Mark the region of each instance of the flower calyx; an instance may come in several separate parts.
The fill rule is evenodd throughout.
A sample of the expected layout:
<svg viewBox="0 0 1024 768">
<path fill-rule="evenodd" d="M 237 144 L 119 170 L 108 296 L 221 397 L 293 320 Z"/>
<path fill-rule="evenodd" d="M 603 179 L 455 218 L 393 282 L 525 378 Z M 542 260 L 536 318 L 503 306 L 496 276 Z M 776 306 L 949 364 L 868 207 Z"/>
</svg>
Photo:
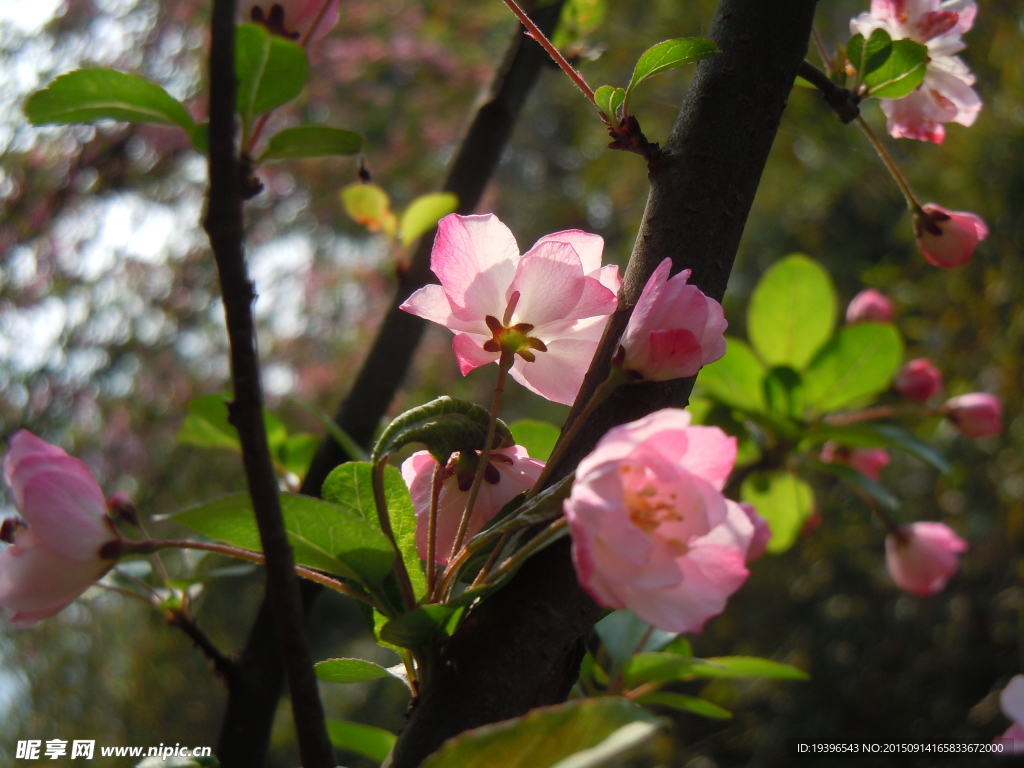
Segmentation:
<svg viewBox="0 0 1024 768">
<path fill-rule="evenodd" d="M 470 490 L 477 470 L 479 459 L 479 451 L 463 451 L 453 455 L 442 472 L 442 481 L 456 475 L 459 491 L 466 492 Z M 500 482 L 501 476 L 494 463 L 499 462 L 511 465 L 513 462 L 511 458 L 502 454 L 490 453 L 487 465 L 484 470 L 483 480 L 493 486 Z"/>
<path fill-rule="evenodd" d="M 509 300 L 502 321 L 491 315 L 485 315 L 485 323 L 492 334 L 492 338 L 483 343 L 483 350 L 490 352 L 507 352 L 514 355 L 518 355 L 528 362 L 534 362 L 536 358 L 534 351 L 547 352 L 547 347 L 543 341 L 529 335 L 535 326 L 529 323 L 522 323 L 511 324 L 511 320 L 520 297 L 519 291 L 515 291 Z"/>
<path fill-rule="evenodd" d="M 278 4 L 274 4 L 270 9 L 269 13 L 265 14 L 263 8 L 259 6 L 252 7 L 251 16 L 252 22 L 263 26 L 271 33 L 290 40 L 297 41 L 300 37 L 299 31 L 290 31 L 285 28 L 285 11 L 282 5 Z"/>
</svg>

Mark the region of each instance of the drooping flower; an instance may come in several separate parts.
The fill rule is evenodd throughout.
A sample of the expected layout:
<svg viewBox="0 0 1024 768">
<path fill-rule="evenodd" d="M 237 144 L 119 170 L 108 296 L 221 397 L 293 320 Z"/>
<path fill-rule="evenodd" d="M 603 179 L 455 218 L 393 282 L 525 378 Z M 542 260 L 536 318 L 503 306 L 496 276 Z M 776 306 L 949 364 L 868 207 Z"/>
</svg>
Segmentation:
<svg viewBox="0 0 1024 768">
<path fill-rule="evenodd" d="M 659 264 L 643 289 L 620 343 L 623 357 L 620 367 L 646 380 L 662 381 L 695 375 L 701 367 L 719 359 L 725 354 L 726 342 L 723 335 L 727 325 L 721 304 L 707 296 L 695 286 L 686 284 L 692 270 L 684 270 L 670 278 L 671 259 L 666 258 Z"/>
<path fill-rule="evenodd" d="M 772 533 L 768 522 L 756 512 L 755 508 L 751 503 L 741 502 L 737 505 L 746 514 L 754 529 L 753 535 L 746 554 L 746 562 L 750 563 L 759 558 L 764 552 L 771 538 Z"/>
<path fill-rule="evenodd" d="M 949 399 L 942 407 L 942 412 L 961 433 L 969 437 L 980 438 L 999 434 L 1002 430 L 1002 406 L 1000 398 L 987 393 L 970 393 Z"/>
<path fill-rule="evenodd" d="M 941 372 L 926 358 L 920 358 L 909 361 L 895 378 L 894 387 L 905 399 L 918 403 L 923 403 L 942 390 L 943 380 Z"/>
<path fill-rule="evenodd" d="M 98 484 L 84 463 L 22 429 L 11 440 L 3 464 L 3 472 L 21 516 L 4 521 L 0 538 L 10 544 L 0 554 L 0 606 L 13 613 L 11 623 L 17 627 L 26 627 L 61 611 L 111 567 L 114 561 L 101 555 L 102 548 L 119 538 L 107 514 L 107 506 Z"/>
<path fill-rule="evenodd" d="M 272 33 L 299 42 L 309 31 L 320 15 L 320 20 L 310 42 L 316 42 L 328 34 L 338 23 L 340 0 L 239 0 L 237 11 L 239 23 L 258 23 L 268 28 Z M 329 3 L 328 7 L 321 13 L 325 3 Z"/>
<path fill-rule="evenodd" d="M 976 79 L 965 63 L 955 54 L 966 48 L 960 36 L 971 28 L 978 8 L 973 0 L 872 0 L 871 11 L 851 20 L 851 33 L 860 33 L 867 39 L 875 29 L 884 29 L 893 40 L 910 39 L 926 46 L 928 50 L 927 69 L 922 85 L 901 99 L 881 99 L 881 106 L 887 118 L 887 130 L 895 138 L 905 137 L 941 143 L 945 135 L 944 123 L 956 122 L 965 126 L 972 125 L 982 105 L 981 99 L 972 87 Z"/>
<path fill-rule="evenodd" d="M 950 268 L 959 266 L 967 262 L 973 255 L 979 242 L 987 237 L 988 230 L 983 220 L 975 214 L 968 212 L 949 211 L 935 204 L 929 204 L 922 206 L 921 212 L 914 215 L 914 225 L 918 247 L 927 261 L 935 266 Z"/>
<path fill-rule="evenodd" d="M 511 231 L 493 215 L 463 216 L 451 213 L 440 221 L 431 257 L 431 267 L 442 285 L 428 285 L 415 292 L 400 308 L 448 328 L 456 334 L 452 344 L 463 376 L 476 367 L 499 360 L 503 348 L 516 353 L 510 373 L 523 386 L 552 401 L 572 404 L 596 349 L 608 315 L 616 308 L 616 293 L 621 283 L 616 266 L 601 267 L 603 238 L 574 229 L 544 236 L 522 257 Z"/>
<path fill-rule="evenodd" d="M 475 534 L 514 497 L 531 488 L 539 477 L 545 463 L 529 457 L 526 449 L 521 446 L 492 450 L 467 532 L 467 539 Z M 447 564 L 468 499 L 470 488 L 477 468 L 478 454 L 464 452 L 454 455 L 444 469 L 437 516 L 435 558 L 436 562 L 443 565 Z M 401 466 L 403 478 L 409 488 L 417 518 L 417 545 L 421 559 L 428 558 L 428 535 L 432 480 L 438 462 L 425 450 L 411 455 Z"/>
<path fill-rule="evenodd" d="M 1002 736 L 1005 754 L 1024 754 L 1024 675 L 1019 674 L 1014 676 L 1000 694 L 1000 704 L 1002 712 L 1014 722 Z"/>
<path fill-rule="evenodd" d="M 840 446 L 831 441 L 823 445 L 820 457 L 822 462 L 843 464 L 858 471 L 872 480 L 878 481 L 882 469 L 890 464 L 891 460 L 889 454 L 884 449 Z"/>
<path fill-rule="evenodd" d="M 892 302 L 882 293 L 874 289 L 866 289 L 857 294 L 851 301 L 846 310 L 846 321 L 850 324 L 867 321 L 881 322 L 885 323 L 891 321 L 893 314 Z"/>
<path fill-rule="evenodd" d="M 890 574 L 897 585 L 906 592 L 920 596 L 932 595 L 942 590 L 959 568 L 958 555 L 968 550 L 968 544 L 945 524 L 933 522 L 917 522 L 901 528 L 902 538 L 890 533 L 885 539 L 886 563 Z"/>
<path fill-rule="evenodd" d="M 724 498 L 721 491 L 736 459 L 736 440 L 715 427 L 690 426 L 690 414 L 680 409 L 663 409 L 634 422 L 611 429 L 579 466 L 569 499 L 563 505 L 570 528 L 574 563 L 581 583 L 599 604 L 617 609 L 628 608 L 654 627 L 673 632 L 699 632 L 707 620 L 723 611 L 728 597 L 740 587 L 749 574 L 745 563 L 755 532 L 749 516 L 737 503 Z"/>
</svg>

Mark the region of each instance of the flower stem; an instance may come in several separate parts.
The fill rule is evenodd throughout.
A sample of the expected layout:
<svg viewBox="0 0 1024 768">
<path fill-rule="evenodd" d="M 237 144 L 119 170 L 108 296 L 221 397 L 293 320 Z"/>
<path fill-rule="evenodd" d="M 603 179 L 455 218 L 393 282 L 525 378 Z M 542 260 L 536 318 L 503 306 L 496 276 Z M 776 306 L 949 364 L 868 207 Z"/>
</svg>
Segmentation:
<svg viewBox="0 0 1024 768">
<path fill-rule="evenodd" d="M 906 180 L 892 159 L 885 147 L 871 129 L 861 115 L 855 119 L 866 135 L 899 187 L 907 203 L 909 210 L 914 213 L 922 212 L 922 207 Z"/>
<path fill-rule="evenodd" d="M 499 580 L 508 573 L 519 566 L 535 553 L 563 535 L 568 523 L 566 517 L 561 517 L 532 539 L 521 549 L 505 560 L 491 575 L 489 582 L 485 582 L 482 586 L 488 586 Z"/>
<path fill-rule="evenodd" d="M 826 68 L 826 70 L 830 75 L 835 69 L 835 65 L 828 53 L 816 25 L 812 25 L 812 36 L 817 50 Z"/>
<path fill-rule="evenodd" d="M 511 536 L 511 531 L 507 531 L 500 538 L 488 559 L 470 586 L 470 589 L 478 587 L 485 581 L 487 576 L 495 564 L 502 550 Z"/>
<path fill-rule="evenodd" d="M 439 462 L 433 473 L 431 484 L 431 495 L 428 519 L 427 554 L 427 586 L 428 594 L 432 593 L 435 585 L 437 576 L 436 559 L 436 534 L 439 498 L 442 487 L 442 475 L 445 468 Z"/>
<path fill-rule="evenodd" d="M 569 77 L 572 81 L 596 107 L 594 92 L 580 73 L 573 67 L 550 41 L 547 37 L 514 0 L 502 0 L 509 7 L 528 31 L 529 35 L 539 43 L 555 62 Z"/>
</svg>

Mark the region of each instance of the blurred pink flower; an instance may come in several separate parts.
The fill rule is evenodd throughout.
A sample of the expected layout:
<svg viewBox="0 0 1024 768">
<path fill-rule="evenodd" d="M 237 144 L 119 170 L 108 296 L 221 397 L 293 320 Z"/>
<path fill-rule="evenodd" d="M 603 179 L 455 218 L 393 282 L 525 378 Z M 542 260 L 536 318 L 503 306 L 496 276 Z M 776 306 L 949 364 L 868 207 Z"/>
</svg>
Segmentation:
<svg viewBox="0 0 1024 768">
<path fill-rule="evenodd" d="M 998 434 L 1002 431 L 1002 405 L 999 397 L 986 393 L 970 393 L 949 399 L 942 407 L 942 412 L 963 435 L 976 438 L 986 437 Z"/>
<path fill-rule="evenodd" d="M 966 48 L 960 36 L 971 28 L 978 8 L 973 0 L 872 0 L 871 11 L 851 20 L 851 33 L 859 33 L 868 38 L 875 29 L 884 29 L 893 40 L 909 39 L 925 45 L 929 51 L 925 79 L 916 90 L 901 99 L 881 99 L 881 106 L 887 118 L 887 129 L 891 136 L 919 139 L 941 144 L 945 135 L 944 122 L 956 122 L 966 126 L 972 125 L 982 105 L 980 98 L 971 87 L 976 80 L 965 63 L 955 54 Z"/>
<path fill-rule="evenodd" d="M 599 604 L 617 609 L 629 608 L 647 623 L 671 632 L 699 632 L 707 620 L 723 611 L 728 597 L 740 587 L 749 574 L 745 562 L 756 532 L 747 513 L 735 502 L 725 499 L 721 492 L 736 458 L 736 440 L 715 427 L 690 426 L 690 414 L 680 409 L 663 409 L 634 422 L 611 429 L 579 465 L 570 496 L 563 505 L 573 539 L 573 557 L 580 582 Z"/>
<path fill-rule="evenodd" d="M 932 595 L 942 590 L 959 568 L 958 555 L 968 549 L 968 544 L 945 524 L 933 522 L 917 522 L 902 528 L 903 542 L 895 534 L 889 534 L 885 539 L 886 561 L 889 572 L 898 587 L 909 593 L 920 596 Z"/>
<path fill-rule="evenodd" d="M 323 38 L 338 24 L 340 0 L 239 0 L 237 11 L 239 23 L 255 23 L 262 24 L 275 34 L 291 39 L 297 42 L 306 35 L 316 21 L 325 3 L 329 3 L 310 41 L 315 42 Z"/>
<path fill-rule="evenodd" d="M 686 285 L 692 270 L 684 270 L 669 278 L 672 260 L 666 257 L 658 266 L 643 289 L 621 341 L 624 356 L 621 369 L 639 374 L 640 378 L 652 381 L 662 381 L 695 375 L 702 366 L 720 359 L 725 354 L 726 344 L 723 334 L 727 326 L 722 307 L 717 301 L 708 297 L 696 286 Z"/>
<path fill-rule="evenodd" d="M 107 513 L 102 491 L 84 463 L 22 429 L 11 440 L 3 464 L 3 471 L 22 519 L 9 519 L 3 523 L 0 538 L 11 544 L 0 553 L 0 606 L 13 613 L 11 623 L 18 628 L 26 627 L 61 611 L 111 567 L 114 561 L 100 556 L 104 546 L 120 539 Z"/>
<path fill-rule="evenodd" d="M 890 456 L 884 449 L 876 448 L 848 447 L 840 446 L 830 441 L 823 445 L 820 457 L 822 462 L 843 464 L 858 471 L 872 480 L 878 481 L 881 470 L 891 462 Z"/>
<path fill-rule="evenodd" d="M 926 358 L 910 360 L 896 376 L 894 384 L 895 388 L 905 399 L 918 403 L 923 403 L 942 390 L 943 380 L 941 372 Z"/>
<path fill-rule="evenodd" d="M 506 504 L 519 494 L 530 489 L 539 477 L 545 462 L 528 457 L 526 449 L 521 446 L 492 450 L 466 537 L 474 536 Z M 467 501 L 477 464 L 477 455 L 455 454 L 444 469 L 442 486 L 439 498 L 436 534 L 436 562 L 443 565 L 447 563 Z M 432 479 L 438 463 L 426 450 L 411 455 L 401 466 L 403 478 L 409 488 L 417 518 L 417 545 L 421 559 L 426 560 L 428 555 L 428 532 Z"/>
<path fill-rule="evenodd" d="M 759 558 L 764 552 L 771 537 L 772 533 L 768 522 L 756 512 L 755 507 L 749 503 L 742 502 L 737 505 L 746 514 L 754 529 L 754 533 L 746 554 L 746 562 L 750 563 Z"/>
<path fill-rule="evenodd" d="M 1000 739 L 1011 740 L 1010 744 L 1005 744 L 1004 754 L 1024 754 L 1024 675 L 1018 674 L 1012 678 L 1000 694 L 1000 703 L 1002 712 L 1014 722 Z"/>
<path fill-rule="evenodd" d="M 927 261 L 935 266 L 946 268 L 957 267 L 967 262 L 973 255 L 979 242 L 987 237 L 989 231 L 983 220 L 973 213 L 949 211 L 935 204 L 927 204 L 922 207 L 922 212 L 914 215 L 914 224 L 918 247 Z"/>
<path fill-rule="evenodd" d="M 467 216 L 451 214 L 440 220 L 430 263 L 441 284 L 419 288 L 400 308 L 446 327 L 457 334 L 452 344 L 463 376 L 478 366 L 498 361 L 504 345 L 516 352 L 511 374 L 521 385 L 550 400 L 565 404 L 573 402 L 592 359 L 609 314 L 616 308 L 616 293 L 621 283 L 616 265 L 601 267 L 603 238 L 574 229 L 544 236 L 522 257 L 511 231 L 492 214 Z"/>
<path fill-rule="evenodd" d="M 893 316 L 893 309 L 891 301 L 883 294 L 874 289 L 867 289 L 857 294 L 851 301 L 846 311 L 846 321 L 850 324 L 866 321 L 889 322 Z"/>
</svg>

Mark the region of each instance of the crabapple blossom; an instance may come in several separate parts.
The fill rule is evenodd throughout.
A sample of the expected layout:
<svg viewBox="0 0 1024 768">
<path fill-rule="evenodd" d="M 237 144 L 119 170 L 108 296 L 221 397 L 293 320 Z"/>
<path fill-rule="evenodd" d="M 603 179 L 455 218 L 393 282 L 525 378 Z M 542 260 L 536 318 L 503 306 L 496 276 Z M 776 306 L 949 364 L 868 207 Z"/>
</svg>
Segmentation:
<svg viewBox="0 0 1024 768">
<path fill-rule="evenodd" d="M 820 458 L 825 463 L 836 463 L 848 466 L 858 471 L 872 480 L 878 481 L 881 470 L 891 462 L 890 456 L 884 449 L 876 448 L 847 447 L 839 446 L 830 441 L 823 445 Z"/>
<path fill-rule="evenodd" d="M 999 434 L 1002 430 L 1002 405 L 999 397 L 986 393 L 970 393 L 949 399 L 942 407 L 942 412 L 961 433 L 969 437 L 980 438 Z"/>
<path fill-rule="evenodd" d="M 965 63 L 955 54 L 965 48 L 960 36 L 971 28 L 978 8 L 973 0 L 872 0 L 870 11 L 851 20 L 851 32 L 868 38 L 875 29 L 884 29 L 893 40 L 908 39 L 925 45 L 928 50 L 926 74 L 920 86 L 910 94 L 899 99 L 881 99 L 881 107 L 887 118 L 887 131 L 895 138 L 907 137 L 941 144 L 945 135 L 944 123 L 956 122 L 966 126 L 972 125 L 982 105 L 981 99 L 972 87 L 976 79 Z"/>
<path fill-rule="evenodd" d="M 741 502 L 737 505 L 746 514 L 754 529 L 754 533 L 746 554 L 746 562 L 750 563 L 757 559 L 763 554 L 772 535 L 770 527 L 767 521 L 757 513 L 755 508 L 751 503 Z"/>
<path fill-rule="evenodd" d="M 601 267 L 603 238 L 574 229 L 544 236 L 522 257 L 511 231 L 492 214 L 465 216 L 450 214 L 440 221 L 431 257 L 431 268 L 442 284 L 422 287 L 400 306 L 403 310 L 446 327 L 456 334 L 452 345 L 463 375 L 485 363 L 498 362 L 503 352 L 515 354 L 510 374 L 523 386 L 551 401 L 572 404 L 596 349 L 608 315 L 616 308 L 616 294 L 621 283 L 616 265 Z"/>
<path fill-rule="evenodd" d="M 891 301 L 882 293 L 874 289 L 867 289 L 857 294 L 851 301 L 846 310 L 846 321 L 850 324 L 866 321 L 889 322 L 893 316 L 893 307 Z"/>
<path fill-rule="evenodd" d="M 918 403 L 924 403 L 942 389 L 943 381 L 941 372 L 926 358 L 920 358 L 909 361 L 895 378 L 894 387 L 905 399 Z"/>
<path fill-rule="evenodd" d="M 506 504 L 516 496 L 532 487 L 543 470 L 544 462 L 529 457 L 522 445 L 492 450 L 466 535 L 472 537 Z M 435 562 L 446 565 L 467 503 L 479 456 L 475 452 L 454 455 L 443 470 L 436 525 Z M 411 455 L 401 466 L 402 476 L 409 488 L 417 518 L 416 542 L 421 558 L 427 560 L 429 515 L 433 474 L 439 463 L 427 451 L 421 451 Z"/>
<path fill-rule="evenodd" d="M 1000 704 L 1002 712 L 1014 722 L 1000 738 L 1012 742 L 1006 745 L 1010 754 L 1024 754 L 1024 675 L 1019 674 L 1014 676 L 1000 693 Z"/>
<path fill-rule="evenodd" d="M 61 611 L 111 567 L 114 561 L 100 554 L 104 547 L 120 538 L 113 526 L 102 491 L 84 463 L 22 429 L 12 437 L 3 464 L 3 472 L 21 516 L 4 521 L 0 538 L 11 545 L 0 552 L 0 606 L 12 612 L 11 623 L 17 627 L 26 627 Z"/>
<path fill-rule="evenodd" d="M 262 24 L 275 34 L 297 41 L 306 35 L 317 20 L 326 2 L 328 4 L 311 38 L 312 43 L 322 39 L 338 23 L 340 0 L 240 0 L 237 11 L 239 23 L 255 23 Z"/>
<path fill-rule="evenodd" d="M 621 340 L 622 369 L 649 381 L 662 381 L 695 375 L 701 367 L 721 358 L 727 349 L 723 334 L 727 326 L 722 306 L 695 286 L 686 285 L 692 270 L 684 270 L 670 278 L 671 259 L 667 258 L 660 263 L 644 287 Z"/>
<path fill-rule="evenodd" d="M 987 237 L 989 231 L 983 220 L 975 214 L 968 212 L 949 211 L 935 204 L 928 203 L 914 217 L 914 225 L 918 247 L 927 261 L 935 266 L 950 268 L 959 266 L 967 262 L 974 253 L 979 242 Z"/>
<path fill-rule="evenodd" d="M 656 628 L 674 632 L 699 632 L 708 619 L 722 612 L 728 597 L 740 587 L 748 576 L 746 561 L 756 531 L 747 512 L 721 494 L 736 457 L 736 440 L 715 427 L 691 426 L 689 412 L 669 408 L 610 430 L 579 464 L 570 496 L 563 505 L 570 528 L 574 563 L 580 582 L 599 604 L 617 609 L 628 608 Z"/>
<path fill-rule="evenodd" d="M 890 534 L 886 537 L 885 543 L 887 568 L 897 586 L 909 593 L 920 596 L 932 595 L 942 590 L 959 568 L 958 555 L 968 549 L 967 543 L 945 524 L 933 522 L 917 522 L 901 528 L 900 535 Z"/>
</svg>

